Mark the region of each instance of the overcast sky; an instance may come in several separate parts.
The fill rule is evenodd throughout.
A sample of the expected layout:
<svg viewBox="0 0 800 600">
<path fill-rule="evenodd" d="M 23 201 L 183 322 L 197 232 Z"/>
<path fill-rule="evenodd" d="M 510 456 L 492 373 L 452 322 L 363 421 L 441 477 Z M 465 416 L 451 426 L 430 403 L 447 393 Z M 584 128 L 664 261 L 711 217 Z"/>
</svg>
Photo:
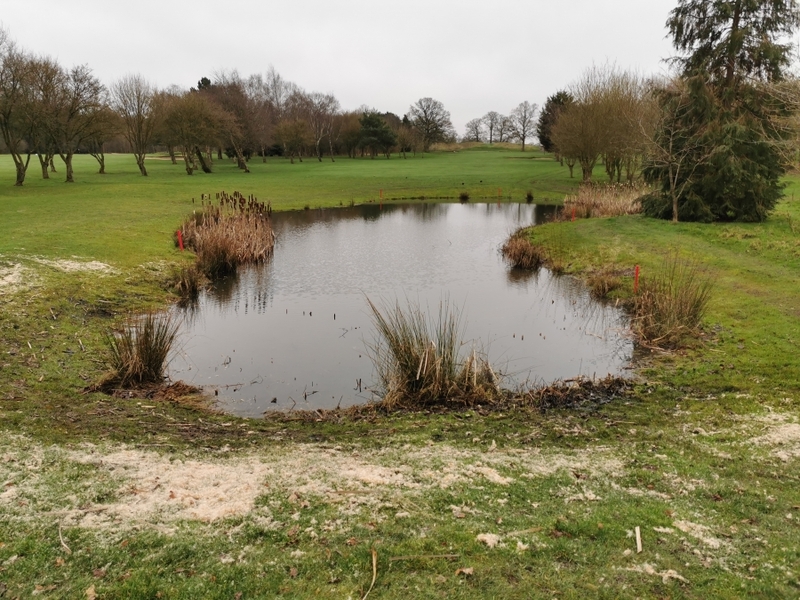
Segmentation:
<svg viewBox="0 0 800 600">
<path fill-rule="evenodd" d="M 565 87 L 591 65 L 610 62 L 648 74 L 666 71 L 663 59 L 673 54 L 664 23 L 677 0 L 434 0 L 372 1 L 346 0 L 260 1 L 158 0 L 38 0 L 34 2 L 4 2 L 0 18 L 13 39 L 31 51 L 56 57 L 63 65 L 88 64 L 106 84 L 127 73 L 141 73 L 160 86 L 175 84 L 188 88 L 216 71 L 235 68 L 243 75 L 266 71 L 271 64 L 285 77 L 309 91 L 333 92 L 346 109 L 365 105 L 403 115 L 417 98 L 430 96 L 444 102 L 460 135 L 467 121 L 493 110 L 506 114 L 524 99 L 542 105 L 547 96 Z"/>
</svg>

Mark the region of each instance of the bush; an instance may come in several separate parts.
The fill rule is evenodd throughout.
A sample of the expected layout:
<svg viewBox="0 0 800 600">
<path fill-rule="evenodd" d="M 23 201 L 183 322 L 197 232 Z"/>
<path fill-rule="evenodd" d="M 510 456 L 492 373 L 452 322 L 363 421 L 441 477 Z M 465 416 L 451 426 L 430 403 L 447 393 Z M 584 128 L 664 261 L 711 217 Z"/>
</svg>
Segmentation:
<svg viewBox="0 0 800 600">
<path fill-rule="evenodd" d="M 404 407 L 411 408 L 447 402 L 458 402 L 464 404 L 491 402 L 499 398 L 498 380 L 487 360 L 474 350 L 464 359 L 459 354 L 463 344 L 459 312 L 444 301 L 440 304 L 438 318 L 434 323 L 417 305 L 410 304 L 405 310 L 398 303 L 381 310 L 367 298 L 378 335 L 376 342 L 369 349 L 382 388 L 383 402 L 388 408 Z"/>
<path fill-rule="evenodd" d="M 163 381 L 169 353 L 177 335 L 180 324 L 178 320 L 169 314 L 163 313 L 149 312 L 140 317 L 129 319 L 119 331 L 107 334 L 106 341 L 110 354 L 108 362 L 111 372 L 105 383 L 127 387 L 137 384 L 159 383 Z"/>
<path fill-rule="evenodd" d="M 712 280 L 700 270 L 698 263 L 681 259 L 676 252 L 665 258 L 660 269 L 651 277 L 643 277 L 640 283 L 639 293 L 635 295 L 633 302 L 632 328 L 642 342 L 648 345 L 664 347 L 676 347 L 682 345 L 686 339 L 699 333 L 700 324 L 705 314 L 712 291 Z"/>
</svg>

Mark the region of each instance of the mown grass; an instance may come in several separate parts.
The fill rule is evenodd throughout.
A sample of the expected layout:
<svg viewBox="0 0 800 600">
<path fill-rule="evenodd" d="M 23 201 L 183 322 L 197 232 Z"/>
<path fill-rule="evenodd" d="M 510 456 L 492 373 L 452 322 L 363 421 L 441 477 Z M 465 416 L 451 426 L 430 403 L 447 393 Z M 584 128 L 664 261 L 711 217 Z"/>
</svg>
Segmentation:
<svg viewBox="0 0 800 600">
<path fill-rule="evenodd" d="M 18 190 L 0 187 L 0 264 L 22 263 L 35 284 L 18 294 L 0 294 L 0 494 L 20 489 L 0 501 L 0 592 L 10 597 L 84 598 L 91 587 L 99 598 L 306 598 L 361 598 L 372 583 L 372 548 L 377 552 L 378 578 L 369 598 L 612 598 L 661 597 L 686 598 L 795 597 L 800 591 L 798 537 L 800 496 L 797 457 L 782 458 L 753 440 L 771 430 L 776 415 L 793 425 L 800 419 L 800 372 L 797 285 L 800 262 L 800 202 L 791 197 L 800 188 L 793 179 L 774 217 L 763 224 L 677 225 L 634 216 L 550 224 L 535 229 L 533 240 L 557 253 L 566 270 L 581 277 L 606 267 L 622 275 L 622 287 L 612 295 L 630 296 L 634 264 L 640 264 L 643 277 L 655 272 L 669 249 L 700 262 L 716 280 L 699 344 L 675 353 L 645 352 L 639 357 L 638 381 L 625 397 L 575 410 L 498 410 L 485 407 L 450 411 L 371 412 L 327 417 L 284 415 L 257 422 L 206 412 L 182 398 L 111 397 L 83 390 L 102 376 L 103 333 L 119 316 L 161 307 L 172 299 L 172 263 L 189 261 L 172 246 L 172 234 L 202 192 L 248 188 L 229 183 L 248 177 L 233 170 L 216 180 L 165 175 L 171 165 L 158 163 L 151 180 L 118 174 L 120 185 L 81 180 L 73 188 L 52 180 Z M 298 503 L 290 488 L 271 484 L 260 491 L 252 512 L 208 524 L 182 519 L 166 528 L 96 530 L 62 521 L 62 510 L 91 513 L 135 494 L 124 474 L 111 474 L 98 463 L 78 463 L 72 453 L 114 452 L 123 445 L 179 461 L 250 457 L 275 466 L 302 452 L 337 451 L 420 482 L 457 464 L 480 468 L 494 464 L 506 484 L 480 477 L 448 487 L 394 488 L 370 484 Z M 436 179 L 436 169 L 505 169 L 504 163 L 538 164 L 501 151 L 437 155 L 422 167 L 418 181 L 428 178 L 427 195 L 450 186 Z M 105 260 L 117 269 L 113 274 L 67 273 L 33 260 L 37 256 Z M 570 463 L 530 478 L 524 463 L 541 455 L 542 464 L 558 466 L 558 458 L 613 457 L 614 471 Z M 674 526 L 691 520 L 725 545 L 715 549 Z M 311 184 L 285 179 L 282 184 L 299 207 L 309 202 Z M 367 189 L 375 160 L 350 173 L 353 188 Z M 375 498 L 379 503 L 343 513 L 340 497 Z M 500 535 L 505 546 L 490 548 L 476 539 L 485 532 Z M 326 195 L 326 177 L 309 175 L 318 162 L 300 165 Z M 434 462 L 408 456 L 419 448 L 438 453 Z M 637 555 L 632 531 L 640 526 L 645 550 Z M 268 162 L 265 173 L 294 166 Z M 553 179 L 569 184 L 564 168 Z M 281 525 L 264 526 L 266 513 Z M 278 201 L 254 188 L 259 199 Z M 327 532 L 320 525 L 341 520 Z M 672 570 L 683 580 L 662 576 Z"/>
</svg>

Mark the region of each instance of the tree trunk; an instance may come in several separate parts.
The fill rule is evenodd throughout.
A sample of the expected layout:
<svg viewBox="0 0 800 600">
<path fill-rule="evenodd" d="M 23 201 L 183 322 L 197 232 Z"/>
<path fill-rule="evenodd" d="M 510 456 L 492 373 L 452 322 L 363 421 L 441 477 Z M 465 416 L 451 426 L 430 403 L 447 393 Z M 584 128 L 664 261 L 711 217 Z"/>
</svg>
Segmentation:
<svg viewBox="0 0 800 600">
<path fill-rule="evenodd" d="M 50 156 L 49 161 L 50 169 L 50 173 L 57 173 L 54 161 L 54 157 L 51 153 Z"/>
<path fill-rule="evenodd" d="M 16 153 L 12 153 L 12 157 L 15 164 L 16 176 L 15 186 L 22 186 L 24 182 L 28 165 L 29 165 L 31 155 L 30 151 L 27 155 L 27 159 L 23 162 L 21 154 Z"/>
<path fill-rule="evenodd" d="M 195 152 L 197 157 L 200 164 L 201 170 L 205 173 L 211 173 L 212 169 L 202 152 L 198 146 L 195 146 Z"/>
<path fill-rule="evenodd" d="M 183 147 L 183 155 L 185 166 L 185 168 L 187 175 L 193 175 L 194 169 L 193 163 L 191 159 L 191 153 L 188 147 Z"/>
<path fill-rule="evenodd" d="M 73 152 L 67 152 L 66 154 L 60 153 L 59 154 L 62 160 L 64 161 L 66 170 L 66 176 L 65 183 L 74 183 L 74 177 L 72 163 Z"/>
<path fill-rule="evenodd" d="M 105 164 L 104 153 L 101 149 L 101 151 L 94 153 L 90 154 L 95 158 L 99 165 L 99 170 L 98 174 L 106 174 L 105 169 Z"/>
<path fill-rule="evenodd" d="M 37 154 L 40 164 L 42 172 L 42 179 L 49 179 L 49 175 L 48 171 L 49 167 L 49 162 L 50 160 L 48 156 L 44 156 L 41 154 Z"/>
<path fill-rule="evenodd" d="M 168 152 L 171 162 L 174 166 L 177 162 L 175 154 L 174 147 L 170 145 L 169 147 L 168 145 Z"/>
<path fill-rule="evenodd" d="M 142 176 L 147 176 L 148 174 L 145 165 L 145 156 L 142 152 L 142 154 L 135 154 L 136 162 Z"/>
<path fill-rule="evenodd" d="M 217 152 L 217 156 L 218 160 L 222 160 L 223 158 L 223 152 L 221 147 L 218 147 Z"/>
</svg>

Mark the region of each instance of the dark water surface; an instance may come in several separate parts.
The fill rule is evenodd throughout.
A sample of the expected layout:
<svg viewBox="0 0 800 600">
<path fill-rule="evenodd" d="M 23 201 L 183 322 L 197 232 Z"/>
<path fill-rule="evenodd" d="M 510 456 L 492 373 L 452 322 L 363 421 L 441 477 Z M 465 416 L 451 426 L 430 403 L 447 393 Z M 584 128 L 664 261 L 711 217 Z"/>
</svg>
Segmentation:
<svg viewBox="0 0 800 600">
<path fill-rule="evenodd" d="M 187 319 L 182 336 L 182 349 L 170 365 L 171 376 L 217 392 L 220 408 L 235 415 L 256 417 L 271 409 L 343 407 L 372 400 L 373 370 L 366 346 L 375 340 L 366 296 L 377 303 L 411 300 L 436 315 L 442 297 L 461 309 L 466 339 L 483 348 L 499 371 L 510 376 L 508 386 L 588 375 L 621 374 L 632 354 L 632 344 L 623 336 L 627 325 L 621 311 L 592 301 L 584 287 L 571 277 L 553 277 L 545 268 L 536 275 L 507 269 L 499 253 L 499 247 L 514 228 L 542 221 L 553 208 L 514 204 L 424 204 L 380 207 L 376 205 L 275 214 L 272 219 L 278 241 L 272 261 L 262 267 L 246 269 L 203 294 L 195 311 Z"/>
</svg>

